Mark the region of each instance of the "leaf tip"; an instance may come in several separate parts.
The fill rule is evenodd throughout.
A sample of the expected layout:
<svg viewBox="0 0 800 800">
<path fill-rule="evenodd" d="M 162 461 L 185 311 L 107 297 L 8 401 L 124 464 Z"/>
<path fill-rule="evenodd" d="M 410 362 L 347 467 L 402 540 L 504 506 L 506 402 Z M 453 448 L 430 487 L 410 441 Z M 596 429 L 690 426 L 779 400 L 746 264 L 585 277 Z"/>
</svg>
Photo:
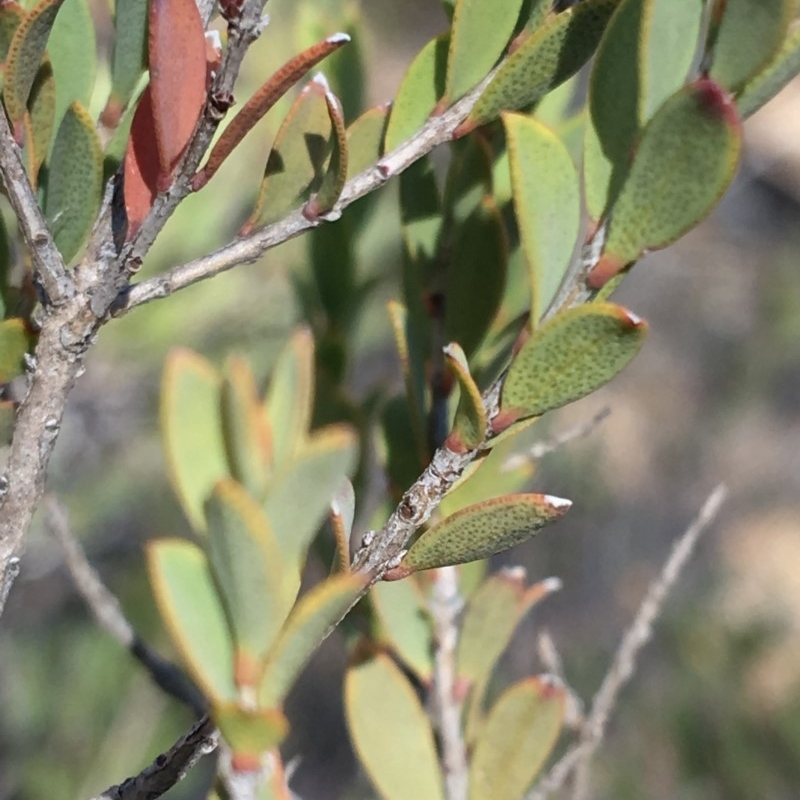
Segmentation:
<svg viewBox="0 0 800 800">
<path fill-rule="evenodd" d="M 553 509 L 563 514 L 570 509 L 573 504 L 571 500 L 550 495 L 544 495 L 545 502 Z"/>
<path fill-rule="evenodd" d="M 539 584 L 543 592 L 547 594 L 551 594 L 561 590 L 563 587 L 563 581 L 559 578 L 555 576 L 552 576 L 543 580 Z"/>
<path fill-rule="evenodd" d="M 337 32 L 332 35 L 325 40 L 328 43 L 336 45 L 342 45 L 350 42 L 351 38 L 349 34 L 342 32 Z"/>
</svg>

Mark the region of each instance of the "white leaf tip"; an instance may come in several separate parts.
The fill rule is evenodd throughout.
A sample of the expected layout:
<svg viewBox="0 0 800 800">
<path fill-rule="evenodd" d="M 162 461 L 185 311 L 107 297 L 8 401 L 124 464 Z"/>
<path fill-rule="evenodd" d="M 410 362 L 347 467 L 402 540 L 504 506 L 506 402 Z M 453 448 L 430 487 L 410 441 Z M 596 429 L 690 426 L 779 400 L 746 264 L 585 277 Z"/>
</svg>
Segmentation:
<svg viewBox="0 0 800 800">
<path fill-rule="evenodd" d="M 565 511 L 572 507 L 572 500 L 550 495 L 544 495 L 545 502 L 557 510 L 561 510 Z"/>
<path fill-rule="evenodd" d="M 541 581 L 542 588 L 548 593 L 553 593 L 559 591 L 563 588 L 563 581 L 559 578 L 554 576 L 545 579 Z"/>
<path fill-rule="evenodd" d="M 326 42 L 333 44 L 342 44 L 347 43 L 351 41 L 351 37 L 347 33 L 341 32 L 337 32 L 326 39 Z"/>
</svg>

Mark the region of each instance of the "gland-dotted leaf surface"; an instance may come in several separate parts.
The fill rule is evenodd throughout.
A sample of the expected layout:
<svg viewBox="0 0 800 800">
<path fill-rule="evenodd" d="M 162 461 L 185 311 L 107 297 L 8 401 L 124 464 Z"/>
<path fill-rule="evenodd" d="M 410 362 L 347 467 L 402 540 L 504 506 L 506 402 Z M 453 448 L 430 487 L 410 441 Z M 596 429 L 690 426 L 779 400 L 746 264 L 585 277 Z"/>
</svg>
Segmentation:
<svg viewBox="0 0 800 800">
<path fill-rule="evenodd" d="M 25 10 L 18 3 L 9 1 L 0 5 L 0 62 L 5 62 L 7 58 L 10 45 L 13 39 L 14 33 L 25 15 Z M 4 79 L 4 74 L 0 76 L 0 81 Z"/>
<path fill-rule="evenodd" d="M 457 100 L 483 79 L 501 56 L 511 36 L 522 6 L 522 0 L 458 0 L 455 6 L 449 44 L 445 98 L 448 104 Z"/>
<path fill-rule="evenodd" d="M 469 769 L 469 800 L 519 800 L 531 784 L 555 746 L 563 724 L 566 694 L 562 687 L 553 685 L 544 679 L 534 677 L 517 683 L 502 694 L 492 709 L 476 742 Z"/>
<path fill-rule="evenodd" d="M 234 700 L 237 695 L 233 672 L 234 643 L 206 556 L 200 548 L 189 541 L 174 539 L 152 541 L 147 547 L 147 563 L 151 583 L 159 610 L 174 642 L 193 678 L 206 696 L 214 701 Z"/>
<path fill-rule="evenodd" d="M 259 692 L 260 702 L 264 705 L 280 705 L 309 659 L 327 633 L 342 617 L 355 602 L 365 587 L 365 577 L 353 574 L 342 574 L 330 578 L 314 587 L 299 600 L 263 663 L 263 677 Z"/>
<path fill-rule="evenodd" d="M 462 135 L 498 117 L 502 111 L 520 109 L 533 103 L 576 73 L 590 58 L 597 46 L 607 22 L 620 0 L 587 0 L 550 18 L 534 33 L 524 40 L 518 49 L 506 60 L 476 104 L 467 119 L 455 132 L 455 136 Z"/>
<path fill-rule="evenodd" d="M 495 498 L 472 505 L 431 526 L 411 547 L 401 563 L 401 567 L 412 572 L 481 559 L 510 548 L 531 537 L 548 523 L 553 521 L 567 511 L 571 504 L 568 500 L 541 494 L 515 494 Z"/>
<path fill-rule="evenodd" d="M 89 234 L 100 207 L 103 169 L 103 156 L 101 143 L 93 120 L 86 109 L 76 101 L 70 105 L 60 124 L 53 146 L 44 205 L 45 214 L 50 225 L 56 245 L 67 263 L 79 252 Z"/>
<path fill-rule="evenodd" d="M 593 220 L 599 220 L 617 195 L 630 165 L 632 153 L 642 129 L 662 103 L 683 84 L 696 53 L 703 9 L 703 0 L 676 0 L 668 4 L 660 0 L 623 0 L 611 19 L 600 43 L 590 79 L 589 100 L 591 123 L 586 130 L 584 173 L 588 211 Z"/>
<path fill-rule="evenodd" d="M 386 133 L 385 150 L 390 152 L 416 133 L 425 123 L 444 92 L 444 80 L 449 42 L 448 35 L 443 35 L 428 42 L 413 60 L 401 83 L 394 100 Z"/>
<path fill-rule="evenodd" d="M 702 79 L 681 89 L 666 101 L 644 129 L 627 176 L 614 205 L 603 257 L 590 276 L 590 283 L 598 289 L 624 265 L 636 260 L 644 250 L 665 247 L 707 216 L 729 186 L 738 165 L 742 135 L 738 114 L 729 97 L 712 81 Z"/>
<path fill-rule="evenodd" d="M 25 144 L 23 150 L 23 156 L 32 186 L 37 187 L 39 169 L 47 157 L 56 127 L 55 109 L 56 105 L 56 83 L 50 62 L 46 58 L 38 71 L 28 99 L 28 112 L 23 119 Z"/>
<path fill-rule="evenodd" d="M 195 532 L 205 531 L 204 504 L 216 482 L 230 474 L 221 424 L 220 407 L 220 377 L 209 362 L 197 354 L 185 349 L 177 349 L 170 352 L 165 363 L 161 395 L 160 419 L 169 478 L 186 515 Z"/>
<path fill-rule="evenodd" d="M 385 800 L 444 800 L 442 782 L 432 728 L 415 690 L 400 670 L 387 655 L 380 654 L 372 659 L 350 668 L 345 679 L 345 706 L 349 730 L 357 753 L 372 782 Z"/>
<path fill-rule="evenodd" d="M 503 119 L 507 142 L 515 211 L 523 249 L 528 267 L 532 294 L 531 307 L 531 320 L 535 326 L 553 298 L 568 266 L 576 243 L 580 221 L 580 193 L 577 173 L 567 150 L 555 134 L 535 119 L 518 114 L 504 114 Z"/>
<path fill-rule="evenodd" d="M 282 561 L 277 537 L 259 504 L 236 481 L 225 479 L 216 484 L 205 506 L 208 541 L 208 553 L 214 575 L 224 603 L 237 648 L 236 679 L 239 685 L 255 686 L 258 672 L 257 664 L 273 642 L 289 612 L 299 587 L 299 571 Z"/>
<path fill-rule="evenodd" d="M 795 12 L 795 0 L 715 0 L 711 13 L 712 17 L 709 34 L 711 45 L 711 66 L 708 76 L 728 90 L 736 92 L 770 62 L 779 50 L 786 36 L 789 24 Z"/>
<path fill-rule="evenodd" d="M 433 667 L 433 658 L 432 623 L 427 613 L 424 595 L 417 581 L 412 576 L 403 580 L 378 582 L 371 588 L 369 597 L 380 624 L 379 640 L 387 645 L 422 682 L 426 683 L 431 679 Z"/>
<path fill-rule="evenodd" d="M 741 116 L 745 118 L 753 114 L 774 96 L 800 72 L 800 27 L 792 30 L 786 38 L 772 60 L 754 77 L 746 82 L 736 97 L 736 104 Z"/>
<path fill-rule="evenodd" d="M 607 382 L 630 362 L 642 345 L 647 328 L 644 322 L 623 308 L 608 302 L 572 308 L 557 315 L 531 335 L 512 362 L 502 390 L 501 408 L 517 418 L 540 415 L 549 410 L 563 406 L 594 391 Z"/>
<path fill-rule="evenodd" d="M 26 110 L 28 98 L 46 49 L 47 41 L 59 10 L 65 0 L 42 0 L 27 13 L 16 28 L 10 43 L 6 59 L 3 89 L 3 99 L 16 136 Z"/>
</svg>

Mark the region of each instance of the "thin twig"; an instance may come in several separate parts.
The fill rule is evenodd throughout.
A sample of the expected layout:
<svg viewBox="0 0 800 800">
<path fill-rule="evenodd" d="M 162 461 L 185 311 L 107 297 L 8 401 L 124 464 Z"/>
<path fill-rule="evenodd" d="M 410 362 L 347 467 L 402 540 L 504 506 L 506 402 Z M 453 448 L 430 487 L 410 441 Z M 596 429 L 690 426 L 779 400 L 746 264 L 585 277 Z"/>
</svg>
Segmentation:
<svg viewBox="0 0 800 800">
<path fill-rule="evenodd" d="M 64 551 L 65 562 L 77 589 L 100 627 L 125 648 L 146 668 L 152 679 L 164 692 L 185 704 L 199 716 L 206 712 L 207 704 L 204 697 L 177 666 L 158 655 L 139 637 L 126 617 L 116 596 L 105 585 L 94 568 L 90 563 L 82 546 L 70 528 L 65 508 L 54 495 L 46 495 L 44 503 L 47 527 L 58 541 Z"/>
<path fill-rule="evenodd" d="M 16 557 L 12 557 L 7 563 L 0 577 L 0 616 L 2 615 L 6 602 L 12 586 L 20 571 L 20 559 Z"/>
<path fill-rule="evenodd" d="M 510 456 L 503 463 L 501 469 L 505 472 L 513 470 L 522 464 L 540 459 L 553 452 L 570 442 L 588 435 L 605 419 L 611 414 L 610 408 L 604 407 L 591 418 L 561 432 L 549 439 L 536 442 L 523 453 L 516 453 Z"/>
<path fill-rule="evenodd" d="M 466 800 L 468 788 L 468 772 L 466 747 L 462 732 L 462 702 L 459 698 L 456 683 L 457 673 L 455 661 L 459 630 L 458 619 L 464 603 L 458 587 L 458 568 L 451 566 L 436 569 L 429 608 L 433 622 L 435 642 L 434 665 L 434 695 L 441 739 L 446 794 L 447 800 Z"/>
<path fill-rule="evenodd" d="M 607 725 L 621 691 L 634 673 L 638 656 L 653 634 L 653 625 L 661 613 L 664 603 L 694 551 L 699 538 L 715 518 L 727 494 L 726 488 L 721 484 L 708 497 L 696 518 L 675 544 L 659 576 L 651 583 L 632 623 L 623 636 L 612 663 L 594 699 L 580 738 L 537 784 L 525 800 L 543 800 L 563 787 L 570 776 L 577 771 L 588 769 L 591 759 L 603 740 Z"/>
<path fill-rule="evenodd" d="M 0 169 L 5 189 L 20 225 L 24 239 L 30 250 L 34 268 L 45 294 L 46 303 L 57 305 L 74 294 L 74 285 L 67 273 L 61 256 L 55 244 L 47 222 L 38 204 L 35 194 L 25 171 L 20 154 L 4 112 L 0 109 Z"/>
<path fill-rule="evenodd" d="M 168 296 L 186 287 L 242 264 L 254 262 L 268 250 L 321 224 L 324 220 L 310 221 L 297 209 L 281 220 L 233 242 L 208 255 L 178 266 L 164 273 L 134 285 L 120 303 L 120 309 L 115 313 L 121 314 L 150 301 Z M 337 203 L 329 216 L 333 219 L 356 200 L 374 191 L 439 145 L 451 139 L 453 131 L 468 114 L 495 72 L 492 72 L 471 92 L 441 115 L 433 117 L 410 139 L 375 164 L 348 181 Z"/>
<path fill-rule="evenodd" d="M 218 747 L 219 733 L 207 715 L 195 722 L 190 730 L 184 735 L 167 751 L 158 756 L 152 763 L 136 776 L 129 778 L 121 784 L 111 787 L 92 800 L 153 800 L 161 796 L 181 780 L 200 758 L 213 752 Z"/>
</svg>

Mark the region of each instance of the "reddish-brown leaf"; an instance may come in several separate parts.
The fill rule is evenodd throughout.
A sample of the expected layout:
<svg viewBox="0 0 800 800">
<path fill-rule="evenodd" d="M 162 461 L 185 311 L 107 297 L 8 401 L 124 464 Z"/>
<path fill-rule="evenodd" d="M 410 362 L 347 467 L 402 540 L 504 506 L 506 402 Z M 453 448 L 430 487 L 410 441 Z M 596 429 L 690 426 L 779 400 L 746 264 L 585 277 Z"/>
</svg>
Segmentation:
<svg viewBox="0 0 800 800">
<path fill-rule="evenodd" d="M 152 111 L 160 169 L 158 179 L 159 189 L 167 189 L 171 175 L 193 132 L 205 101 L 206 91 L 206 43 L 203 25 L 195 0 L 151 0 L 149 16 L 149 59 Z"/>
<path fill-rule="evenodd" d="M 153 204 L 156 195 L 159 171 L 159 154 L 156 143 L 151 87 L 149 85 L 143 93 L 135 112 L 127 145 L 124 161 L 124 176 L 123 190 L 128 223 L 127 240 L 134 236 Z"/>
<path fill-rule="evenodd" d="M 202 188 L 213 176 L 224 161 L 252 128 L 283 95 L 320 61 L 350 40 L 346 34 L 337 33 L 303 51 L 291 59 L 267 80 L 262 86 L 244 105 L 227 127 L 213 148 L 204 167 L 194 175 L 191 187 L 196 191 Z"/>
</svg>

